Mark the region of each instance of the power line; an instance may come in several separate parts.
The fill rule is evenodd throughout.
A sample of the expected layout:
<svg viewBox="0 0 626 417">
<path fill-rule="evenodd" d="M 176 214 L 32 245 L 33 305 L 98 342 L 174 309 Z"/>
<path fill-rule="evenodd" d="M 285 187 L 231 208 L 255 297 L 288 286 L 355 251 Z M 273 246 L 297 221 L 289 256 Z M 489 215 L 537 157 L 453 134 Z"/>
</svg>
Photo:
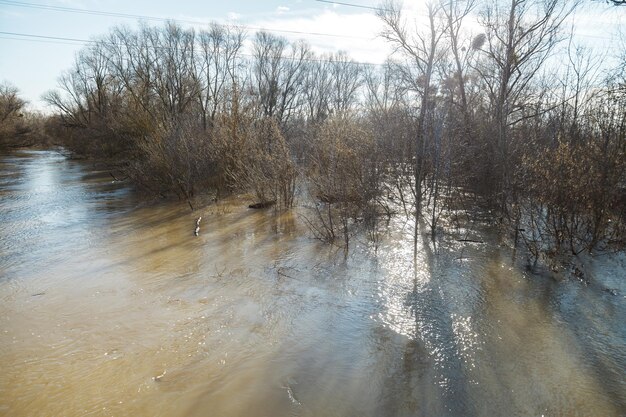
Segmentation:
<svg viewBox="0 0 626 417">
<path fill-rule="evenodd" d="M 93 40 L 65 37 L 31 34 L 12 32 L 0 31 L 0 39 L 14 40 L 56 44 L 73 45 L 105 44 L 112 46 L 119 46 L 119 44 L 102 40 Z M 360 61 L 347 61 L 345 62 L 352 65 L 373 66 L 382 66 L 386 64 Z M 309 62 L 330 63 L 337 62 L 331 60 L 318 58 L 304 58 L 301 60 Z M 148 48 L 156 50 L 172 50 L 173 48 L 162 46 L 147 46 Z M 250 54 L 241 53 L 240 56 L 255 58 L 255 56 Z M 281 59 L 290 60 L 298 60 L 298 58 L 288 57 L 284 57 Z M 612 49 L 609 45 L 603 49 Z"/>
<path fill-rule="evenodd" d="M 207 25 L 207 22 L 192 20 L 165 18 L 153 16 L 104 11 L 100 10 L 83 9 L 61 6 L 55 6 L 17 1 L 9 0 L 0 0 L 0 4 L 4 4 L 10 6 L 69 13 L 82 14 L 142 20 L 165 22 L 174 22 L 183 24 Z M 284 33 L 302 35 L 309 35 L 331 37 L 370 40 L 374 40 L 372 38 L 348 35 L 343 35 L 319 32 L 312 32 L 282 29 L 274 29 L 270 30 L 260 27 L 236 24 L 231 25 L 241 29 Z"/>
<path fill-rule="evenodd" d="M 62 6 L 57 6 L 23 2 L 7 0 L 2 0 L 0 3 L 11 6 L 57 11 L 84 14 L 88 14 L 106 16 L 127 18 L 153 20 L 164 21 L 168 19 L 131 14 L 93 10 L 81 9 Z M 192 22 L 196 24 L 200 22 Z"/>
<path fill-rule="evenodd" d="M 340 5 L 349 7 L 367 9 L 377 11 L 393 11 L 388 9 L 378 7 L 362 5 L 358 4 L 329 0 L 312 0 L 317 2 L 329 4 Z M 613 39 L 606 37 L 595 35 L 576 34 L 576 36 L 590 38 L 608 40 L 613 40 Z M 428 17 L 428 14 L 417 14 L 420 16 Z"/>
<path fill-rule="evenodd" d="M 10 32 L 0 31 L 0 38 L 14 40 L 64 44 L 71 45 L 84 44 L 82 45 L 95 44 L 104 44 L 112 46 L 121 46 L 118 44 L 102 40 L 90 40 L 74 38 L 52 36 Z M 280 58 L 284 60 L 312 62 L 327 63 L 336 63 L 337 61 L 319 58 L 304 58 L 286 57 L 288 56 Z M 349 60 L 342 62 L 350 65 L 373 66 L 381 66 L 385 64 Z M 146 46 L 147 48 L 155 50 L 173 50 L 174 48 L 163 46 Z M 240 56 L 254 58 L 255 55 L 243 53 L 239 53 Z"/>
<path fill-rule="evenodd" d="M 68 42 L 58 40 L 34 39 L 22 38 L 10 36 L 8 36 L 0 34 L 0 39 L 12 40 L 21 41 L 52 44 L 69 45 L 74 45 L 72 46 L 80 45 L 80 43 L 73 42 L 67 41 Z"/>
<path fill-rule="evenodd" d="M 192 20 L 166 18 L 144 15 L 75 8 L 63 6 L 56 6 L 10 0 L 0 0 L 0 4 L 4 4 L 10 6 L 71 13 L 123 18 L 139 20 L 146 20 L 164 22 L 171 22 L 200 25 L 206 25 L 207 22 Z M 232 24 L 232 26 L 241 29 L 302 35 L 307 35 L 331 37 L 357 39 L 372 41 L 376 38 L 372 38 L 357 36 L 333 34 L 329 33 L 300 31 L 283 29 L 273 29 L 269 30 L 265 28 L 238 24 Z M 388 11 L 388 9 L 351 3 L 328 0 L 313 0 L 321 3 L 332 4 L 378 11 Z M 577 34 L 576 36 L 598 39 L 608 40 L 612 40 L 611 38 L 594 35 Z"/>
<path fill-rule="evenodd" d="M 337 1 L 323 0 L 314 0 L 314 1 L 322 3 L 352 7 L 365 9 L 377 11 L 388 11 L 390 10 L 386 9 L 378 7 L 362 5 L 347 3 Z"/>
<path fill-rule="evenodd" d="M 83 43 L 83 44 L 96 42 L 97 41 L 74 38 L 60 37 L 42 35 L 28 34 L 21 33 L 11 32 L 0 31 L 0 35 L 4 35 L 19 36 L 29 38 L 35 38 L 51 40 L 68 41 Z"/>
</svg>

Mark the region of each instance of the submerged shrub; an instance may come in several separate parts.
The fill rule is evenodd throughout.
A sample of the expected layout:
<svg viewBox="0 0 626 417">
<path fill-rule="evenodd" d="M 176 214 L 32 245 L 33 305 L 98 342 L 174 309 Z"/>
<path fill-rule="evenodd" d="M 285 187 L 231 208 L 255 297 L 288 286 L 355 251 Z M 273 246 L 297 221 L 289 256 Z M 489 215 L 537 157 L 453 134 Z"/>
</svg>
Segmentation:
<svg viewBox="0 0 626 417">
<path fill-rule="evenodd" d="M 278 207 L 287 208 L 293 206 L 296 185 L 297 173 L 296 165 L 291 155 L 285 139 L 281 133 L 275 120 L 271 118 L 265 118 L 254 121 L 248 118 L 237 117 L 238 121 L 226 120 L 218 130 L 215 143 L 217 152 L 221 157 L 222 168 L 226 176 L 226 181 L 231 187 L 243 190 L 252 190 L 259 202 L 263 204 L 275 203 Z"/>
<path fill-rule="evenodd" d="M 309 191 L 315 202 L 315 218 L 308 222 L 317 237 L 327 241 L 333 241 L 340 236 L 346 246 L 354 230 L 354 225 L 363 221 L 367 223 L 376 217 L 376 199 L 380 195 L 381 185 L 380 170 L 377 165 L 376 144 L 372 132 L 356 119 L 345 117 L 336 117 L 324 123 L 317 132 L 313 140 L 309 164 L 307 168 Z"/>
</svg>

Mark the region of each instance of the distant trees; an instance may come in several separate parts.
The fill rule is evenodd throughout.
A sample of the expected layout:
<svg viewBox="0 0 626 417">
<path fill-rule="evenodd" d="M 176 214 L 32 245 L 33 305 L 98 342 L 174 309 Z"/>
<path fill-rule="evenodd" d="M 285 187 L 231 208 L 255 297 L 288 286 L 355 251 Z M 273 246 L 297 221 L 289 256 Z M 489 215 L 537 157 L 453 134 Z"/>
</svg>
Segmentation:
<svg viewBox="0 0 626 417">
<path fill-rule="evenodd" d="M 211 24 L 208 31 L 201 31 L 197 34 L 199 46 L 198 51 L 195 55 L 196 61 L 194 75 L 199 86 L 197 99 L 200 111 L 203 129 L 207 130 L 213 126 L 222 105 L 232 100 L 228 97 L 236 90 L 241 81 L 239 78 L 242 72 L 243 59 L 240 52 L 243 46 L 244 34 L 242 30 L 238 28 L 215 24 Z"/>
<path fill-rule="evenodd" d="M 18 89 L 8 84 L 0 84 L 0 146 L 6 145 L 9 140 L 16 135 L 19 135 L 23 129 L 21 122 L 21 120 L 24 116 L 22 112 L 26 102 L 18 96 Z"/>
<path fill-rule="evenodd" d="M 45 117 L 38 113 L 27 110 L 26 107 L 27 102 L 20 97 L 19 90 L 14 86 L 8 83 L 0 83 L 0 148 L 11 147 L 15 147 L 48 144 L 49 139 L 45 132 Z"/>
<path fill-rule="evenodd" d="M 18 89 L 15 87 L 5 83 L 0 84 L 0 123 L 6 124 L 9 120 L 20 117 L 20 112 L 26 104 L 25 101 L 18 96 Z"/>
<path fill-rule="evenodd" d="M 304 85 L 305 72 L 307 68 L 307 62 L 312 56 L 309 46 L 303 42 L 297 42 L 290 45 L 286 39 L 273 35 L 267 32 L 258 32 L 254 40 L 253 47 L 254 58 L 252 65 L 253 94 L 257 101 L 257 105 L 260 117 L 273 118 L 282 126 L 289 122 L 294 113 L 301 107 L 302 89 Z"/>
</svg>

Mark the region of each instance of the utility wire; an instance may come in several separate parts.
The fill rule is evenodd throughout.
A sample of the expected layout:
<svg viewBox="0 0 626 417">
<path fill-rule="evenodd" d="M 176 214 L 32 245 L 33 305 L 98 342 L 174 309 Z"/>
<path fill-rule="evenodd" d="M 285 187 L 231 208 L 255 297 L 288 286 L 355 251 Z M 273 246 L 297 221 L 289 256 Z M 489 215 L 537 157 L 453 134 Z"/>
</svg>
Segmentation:
<svg viewBox="0 0 626 417">
<path fill-rule="evenodd" d="M 322 3 L 352 7 L 366 9 L 377 11 L 390 11 L 390 10 L 378 7 L 362 5 L 355 4 L 336 1 L 324 0 L 314 0 L 314 1 Z"/>
<path fill-rule="evenodd" d="M 126 46 L 104 40 L 90 40 L 74 38 L 50 36 L 11 32 L 0 31 L 0 38 L 14 40 L 64 44 L 73 45 L 81 44 L 85 45 L 94 44 L 104 44 L 112 46 Z M 328 63 L 337 63 L 338 61 L 328 59 L 316 58 L 301 58 L 285 56 L 280 59 L 284 60 L 297 61 Z M 348 60 L 340 62 L 351 65 L 370 66 L 381 66 L 386 64 Z M 140 45 L 153 50 L 174 50 L 175 48 L 164 46 L 160 46 Z M 239 56 L 254 58 L 256 55 L 240 53 Z M 138 45 L 130 45 L 135 47 Z"/>
<path fill-rule="evenodd" d="M 61 12 L 83 14 L 101 16 L 125 18 L 139 20 L 147 20 L 163 22 L 171 22 L 200 25 L 207 25 L 207 22 L 180 19 L 166 18 L 145 15 L 133 14 L 76 8 L 61 6 L 56 6 L 10 0 L 0 0 L 0 4 L 4 4 L 9 6 L 29 8 Z M 250 26 L 238 24 L 231 24 L 238 29 L 294 34 L 356 39 L 372 41 L 374 38 L 318 32 L 311 32 L 281 29 L 273 29 L 269 30 L 261 27 Z M 351 3 L 328 0 L 313 0 L 321 3 L 332 4 L 378 11 L 388 11 L 388 9 Z M 607 37 L 594 35 L 577 34 L 576 36 L 607 40 L 614 40 Z"/>
<path fill-rule="evenodd" d="M 192 20 L 165 18 L 145 15 L 122 13 L 97 10 L 73 8 L 74 7 L 56 6 L 9 0 L 0 0 L 0 4 L 11 6 L 60 12 L 92 15 L 123 18 L 139 20 L 144 20 L 164 22 L 171 22 L 200 25 L 207 25 L 207 22 Z M 320 32 L 312 32 L 281 29 L 274 29 L 270 30 L 260 27 L 236 24 L 231 25 L 233 26 L 242 29 L 303 35 L 308 35 L 354 39 L 373 40 L 373 38 L 348 35 L 343 35 Z"/>
<path fill-rule="evenodd" d="M 388 9 L 378 7 L 362 5 L 358 4 L 344 2 L 329 0 L 312 0 L 321 3 L 331 4 L 345 6 L 349 7 L 367 9 L 377 11 L 393 11 Z M 576 34 L 576 36 L 583 37 L 599 39 L 608 40 L 614 40 L 607 37 L 595 35 Z M 418 14 L 421 16 L 428 17 L 428 14 Z"/>
<path fill-rule="evenodd" d="M 37 39 L 22 38 L 0 34 L 0 39 L 11 40 L 31 42 L 40 43 L 54 44 L 65 45 L 81 45 L 81 43 L 66 41 L 55 40 Z"/>
<path fill-rule="evenodd" d="M 59 37 L 40 35 L 11 32 L 0 31 L 0 35 L 4 35 L 19 36 L 29 38 L 34 38 L 52 40 L 77 42 L 85 44 L 86 43 L 93 43 L 97 41 L 74 38 Z"/>
<path fill-rule="evenodd" d="M 75 38 L 41 35 L 11 32 L 0 31 L 0 39 L 37 42 L 44 43 L 71 45 L 105 44 L 112 46 L 121 46 L 118 44 L 103 40 L 91 40 Z M 387 65 L 385 64 L 351 60 L 344 62 L 351 65 L 371 66 L 372 67 Z M 331 63 L 338 62 L 327 59 L 317 58 L 303 58 L 300 60 L 308 62 Z M 175 48 L 163 46 L 157 46 L 141 45 L 154 50 L 171 50 Z M 240 56 L 255 58 L 255 56 L 251 54 L 239 53 Z M 282 59 L 294 61 L 300 59 L 292 57 L 282 57 Z M 612 49 L 609 45 L 603 49 Z M 138 45 L 131 45 L 136 47 Z"/>
</svg>

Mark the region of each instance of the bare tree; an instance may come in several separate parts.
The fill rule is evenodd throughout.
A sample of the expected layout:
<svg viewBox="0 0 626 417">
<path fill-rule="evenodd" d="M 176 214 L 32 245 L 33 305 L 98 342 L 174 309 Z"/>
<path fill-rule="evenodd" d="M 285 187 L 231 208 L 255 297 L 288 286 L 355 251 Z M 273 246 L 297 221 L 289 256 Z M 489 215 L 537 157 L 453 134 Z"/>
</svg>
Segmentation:
<svg viewBox="0 0 626 417">
<path fill-rule="evenodd" d="M 363 71 L 361 65 L 352 60 L 345 52 L 341 51 L 329 57 L 329 69 L 332 82 L 332 86 L 330 104 L 330 110 L 337 114 L 341 114 L 346 112 L 353 107 L 357 100 L 357 93 L 363 82 L 362 75 Z"/>
<path fill-rule="evenodd" d="M 75 136 L 76 141 L 72 146 L 75 151 L 87 153 L 96 149 L 110 155 L 126 150 L 133 145 L 125 140 L 120 126 L 124 105 L 124 84 L 110 71 L 108 51 L 105 44 L 97 42 L 88 46 L 77 54 L 73 67 L 59 78 L 59 90 L 47 92 L 43 99 L 58 110 L 64 126 L 71 128 L 77 133 L 80 128 L 81 134 Z"/>
<path fill-rule="evenodd" d="M 311 123 L 321 122 L 329 116 L 330 112 L 330 98 L 332 94 L 332 78 L 330 74 L 329 62 L 324 56 L 320 59 L 312 59 L 307 62 L 306 66 L 303 91 L 303 110 L 305 119 Z"/>
<path fill-rule="evenodd" d="M 240 52 L 244 41 L 244 33 L 240 28 L 224 26 L 213 22 L 208 31 L 202 31 L 198 33 L 199 50 L 196 55 L 196 72 L 197 82 L 200 87 L 198 91 L 198 101 L 200 108 L 203 126 L 205 130 L 214 124 L 217 113 L 224 100 L 227 100 L 227 96 L 236 82 L 242 64 Z"/>
<path fill-rule="evenodd" d="M 12 118 L 19 117 L 21 111 L 26 103 L 24 100 L 19 97 L 19 90 L 15 87 L 7 83 L 0 84 L 0 121 L 4 126 Z"/>
<path fill-rule="evenodd" d="M 465 19 L 474 9 L 476 5 L 475 0 L 451 0 L 443 9 L 443 13 L 447 22 L 446 29 L 452 57 L 452 73 L 446 76 L 451 83 L 451 96 L 458 96 L 458 99 L 452 99 L 451 102 L 462 115 L 464 127 L 464 145 L 471 146 L 476 142 L 476 133 L 473 127 L 474 123 L 472 115 L 471 104 L 469 94 L 467 90 L 467 80 L 470 69 L 470 63 L 476 49 L 471 46 L 469 40 L 463 38 L 463 24 Z"/>
<path fill-rule="evenodd" d="M 495 165 L 493 175 L 496 181 L 495 187 L 502 212 L 506 214 L 506 206 L 508 202 L 511 182 L 510 168 L 512 151 L 510 128 L 528 116 L 527 111 L 526 93 L 539 72 L 561 38 L 560 30 L 565 19 L 573 10 L 577 3 L 563 0 L 511 0 L 507 8 L 499 1 L 492 1 L 485 5 L 480 16 L 480 21 L 484 28 L 487 42 L 481 49 L 483 57 L 475 68 L 482 77 L 488 96 L 492 117 L 492 130 L 488 133 L 495 139 L 491 144 Z"/>
<path fill-rule="evenodd" d="M 423 32 L 418 25 L 409 32 L 398 4 L 393 2 L 388 2 L 377 12 L 385 25 L 385 31 L 381 34 L 409 61 L 405 78 L 417 94 L 419 113 L 417 120 L 418 127 L 414 151 L 414 190 L 415 212 L 415 243 L 417 242 L 418 222 L 421 216 L 423 193 L 423 181 L 426 175 L 426 149 L 428 142 L 433 139 L 429 135 L 429 130 L 427 117 L 433 113 L 428 110 L 432 105 L 436 88 L 434 78 L 437 66 L 445 54 L 445 47 L 442 42 L 445 32 L 445 21 L 440 19 L 442 7 L 431 3 L 427 7 L 427 19 Z"/>
<path fill-rule="evenodd" d="M 7 83 L 2 83 L 0 86 L 0 146 L 6 145 L 10 141 L 16 136 L 25 132 L 21 122 L 24 116 L 23 111 L 26 103 L 23 99 L 19 97 L 19 90 L 15 87 Z"/>
<path fill-rule="evenodd" d="M 309 46 L 303 42 L 298 42 L 289 46 L 286 39 L 273 35 L 267 32 L 259 32 L 254 40 L 253 49 L 254 61 L 253 66 L 254 92 L 257 96 L 261 115 L 265 117 L 275 118 L 282 127 L 286 123 L 299 106 L 298 100 L 301 96 L 301 91 L 304 85 L 306 65 L 311 55 Z"/>
<path fill-rule="evenodd" d="M 390 200 L 400 202 L 404 211 L 408 217 L 409 205 L 413 203 L 409 198 L 412 193 L 413 186 L 411 180 L 413 173 L 412 161 L 415 138 L 417 134 L 414 116 L 411 109 L 411 100 L 408 96 L 406 87 L 402 76 L 404 72 L 398 63 L 388 60 L 380 69 L 372 68 L 367 68 L 364 75 L 365 91 L 365 107 L 367 116 L 385 167 L 386 176 L 387 196 Z"/>
</svg>

